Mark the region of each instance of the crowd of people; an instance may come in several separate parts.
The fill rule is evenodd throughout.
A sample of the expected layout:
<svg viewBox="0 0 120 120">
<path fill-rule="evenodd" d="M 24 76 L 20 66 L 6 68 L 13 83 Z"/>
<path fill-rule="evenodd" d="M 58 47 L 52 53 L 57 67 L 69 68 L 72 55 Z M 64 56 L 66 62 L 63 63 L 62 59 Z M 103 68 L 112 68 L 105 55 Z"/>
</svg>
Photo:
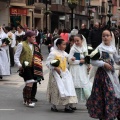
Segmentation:
<svg viewBox="0 0 120 120">
<path fill-rule="evenodd" d="M 46 61 L 46 65 L 50 71 L 47 91 L 47 95 L 48 101 L 52 104 L 51 111 L 55 112 L 59 112 L 57 106 L 60 105 L 65 106 L 64 111 L 68 113 L 73 113 L 78 108 L 77 104 L 82 101 L 86 101 L 86 104 L 90 117 L 99 119 L 100 120 L 113 120 L 116 118 L 120 120 L 120 85 L 118 76 L 115 69 L 115 64 L 120 65 L 120 57 L 117 52 L 116 47 L 119 42 L 119 35 L 120 37 L 119 27 L 114 27 L 108 28 L 108 26 L 101 26 L 97 21 L 92 29 L 87 29 L 85 24 L 81 25 L 80 31 L 76 25 L 73 30 L 69 31 L 65 29 L 61 30 L 55 29 L 53 34 L 48 31 L 43 32 L 36 29 L 23 29 L 22 26 L 18 26 L 16 30 L 11 30 L 10 27 L 0 27 L 0 77 L 6 75 L 10 75 L 10 68 L 16 64 L 19 70 L 19 75 L 23 78 L 25 82 L 25 86 L 23 89 L 23 93 L 24 105 L 30 107 L 34 107 L 37 100 L 35 97 L 37 90 L 37 83 L 44 79 L 43 74 L 42 63 L 43 57 L 42 57 L 40 48 L 41 44 L 47 45 L 49 54 Z M 93 80 L 90 79 L 92 75 Z M 89 47 L 91 51 L 90 53 Z"/>
</svg>

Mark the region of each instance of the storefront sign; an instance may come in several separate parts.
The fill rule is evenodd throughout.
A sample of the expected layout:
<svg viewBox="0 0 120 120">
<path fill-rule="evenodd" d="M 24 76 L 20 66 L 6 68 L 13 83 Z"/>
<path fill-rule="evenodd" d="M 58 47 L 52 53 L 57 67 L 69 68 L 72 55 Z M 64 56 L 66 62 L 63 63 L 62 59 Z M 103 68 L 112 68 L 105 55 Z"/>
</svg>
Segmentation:
<svg viewBox="0 0 120 120">
<path fill-rule="evenodd" d="M 10 15 L 15 15 L 19 16 L 24 15 L 22 16 L 27 16 L 27 9 L 23 8 L 10 8 Z"/>
</svg>

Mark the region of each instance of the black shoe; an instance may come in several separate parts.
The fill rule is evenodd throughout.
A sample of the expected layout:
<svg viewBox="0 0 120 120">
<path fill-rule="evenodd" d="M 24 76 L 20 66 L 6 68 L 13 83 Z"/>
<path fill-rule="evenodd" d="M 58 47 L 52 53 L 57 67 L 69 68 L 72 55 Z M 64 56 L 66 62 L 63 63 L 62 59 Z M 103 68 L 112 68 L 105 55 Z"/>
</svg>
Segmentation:
<svg viewBox="0 0 120 120">
<path fill-rule="evenodd" d="M 65 108 L 64 111 L 67 113 L 73 113 L 75 111 L 73 110 L 69 108 L 70 109 Z"/>
<path fill-rule="evenodd" d="M 36 102 L 39 101 L 35 98 L 31 99 L 32 102 Z"/>
<path fill-rule="evenodd" d="M 75 107 L 68 106 L 73 110 L 77 110 L 77 108 Z"/>
<path fill-rule="evenodd" d="M 52 108 L 51 106 L 51 111 L 55 112 L 59 112 L 58 111 L 56 108 Z"/>
</svg>

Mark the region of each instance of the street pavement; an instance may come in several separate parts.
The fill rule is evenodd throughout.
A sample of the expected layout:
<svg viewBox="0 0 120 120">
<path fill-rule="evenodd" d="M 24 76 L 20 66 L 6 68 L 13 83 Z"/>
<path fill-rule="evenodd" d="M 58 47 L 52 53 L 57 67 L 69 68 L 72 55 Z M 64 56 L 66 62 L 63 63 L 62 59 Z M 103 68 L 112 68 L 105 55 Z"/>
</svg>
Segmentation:
<svg viewBox="0 0 120 120">
<path fill-rule="evenodd" d="M 49 72 L 48 68 L 45 66 L 45 62 L 46 58 L 48 55 L 47 47 L 44 45 L 42 45 L 42 54 L 44 58 L 43 65 L 44 72 L 44 76 L 45 80 L 40 83 L 42 84 L 38 84 L 38 91 L 36 97 L 38 99 L 38 103 L 37 101 L 35 108 L 31 108 L 27 107 L 22 104 L 23 103 L 22 94 L 22 90 L 24 86 L 24 82 L 22 78 L 18 76 L 17 70 L 19 69 L 15 66 L 11 69 L 12 75 L 10 76 L 3 77 L 2 81 L 1 79 L 0 82 L 0 120 L 68 120 L 95 120 L 91 118 L 90 118 L 87 112 L 86 105 L 85 107 L 85 102 L 81 103 L 78 105 L 77 106 L 78 110 L 73 113 L 64 113 L 63 108 L 64 110 L 64 107 L 58 106 L 58 107 L 60 110 L 60 112 L 55 113 L 51 111 L 50 110 L 51 105 L 48 102 L 46 96 L 47 86 L 48 82 Z"/>
</svg>

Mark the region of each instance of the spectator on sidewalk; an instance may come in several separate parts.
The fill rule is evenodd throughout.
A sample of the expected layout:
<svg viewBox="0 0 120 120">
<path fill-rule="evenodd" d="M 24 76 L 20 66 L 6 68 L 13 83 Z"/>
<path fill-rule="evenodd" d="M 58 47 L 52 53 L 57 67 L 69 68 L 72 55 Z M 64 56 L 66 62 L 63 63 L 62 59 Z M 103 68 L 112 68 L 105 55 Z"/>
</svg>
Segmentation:
<svg viewBox="0 0 120 120">
<path fill-rule="evenodd" d="M 100 46 L 100 44 L 102 41 L 102 31 L 99 27 L 99 23 L 97 21 L 94 25 L 94 27 L 90 32 L 88 38 L 88 44 L 89 44 L 95 49 L 99 44 Z"/>
<path fill-rule="evenodd" d="M 82 34 L 86 39 L 86 40 L 88 44 L 88 40 L 89 30 L 87 29 L 85 24 L 82 24 L 81 27 L 81 29 L 80 29 L 78 34 Z"/>
</svg>

